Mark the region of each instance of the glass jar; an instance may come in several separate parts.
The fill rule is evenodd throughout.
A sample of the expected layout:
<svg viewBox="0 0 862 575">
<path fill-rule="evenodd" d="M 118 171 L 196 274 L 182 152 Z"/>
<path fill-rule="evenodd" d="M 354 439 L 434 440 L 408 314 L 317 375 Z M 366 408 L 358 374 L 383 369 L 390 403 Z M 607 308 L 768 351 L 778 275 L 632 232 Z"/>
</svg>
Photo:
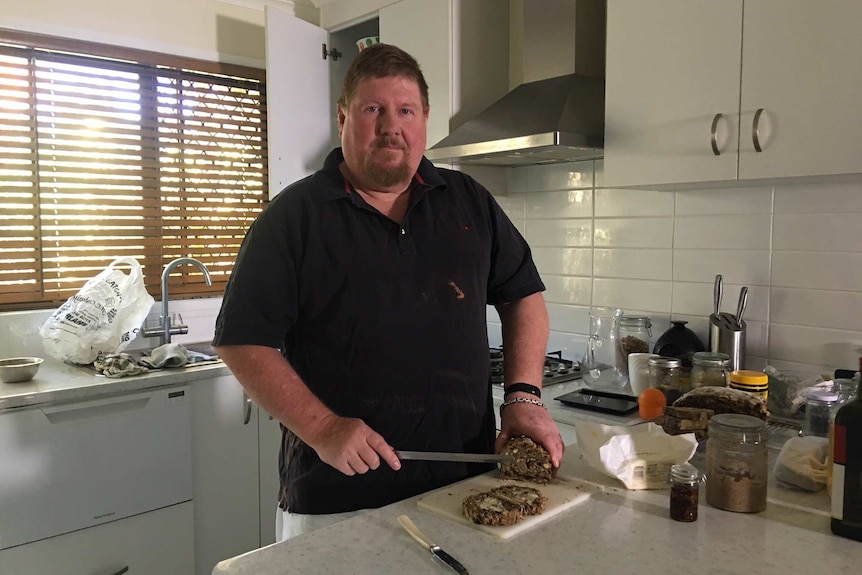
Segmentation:
<svg viewBox="0 0 862 575">
<path fill-rule="evenodd" d="M 671 390 L 683 391 L 680 388 L 680 378 L 681 362 L 678 358 L 660 357 L 650 357 L 648 360 L 648 366 L 650 377 L 650 387 L 656 388 L 666 393 Z"/>
<path fill-rule="evenodd" d="M 812 390 L 806 396 L 805 409 L 802 430 L 804 436 L 811 436 L 828 438 L 830 417 L 838 404 L 839 398 L 838 394 L 832 391 L 826 390 Z"/>
<path fill-rule="evenodd" d="M 613 308 L 592 308 L 589 313 L 591 322 L 590 335 L 581 368 L 582 376 L 585 384 L 592 389 L 611 388 L 619 388 L 625 385 L 628 380 L 627 356 L 623 353 L 619 337 L 619 320 L 622 316 L 622 310 Z"/>
<path fill-rule="evenodd" d="M 730 365 L 730 356 L 724 353 L 710 352 L 703 351 L 694 353 L 692 357 L 692 369 L 690 377 L 691 388 L 693 389 L 705 386 L 717 386 L 726 387 L 729 385 Z"/>
<path fill-rule="evenodd" d="M 736 390 L 743 391 L 754 394 L 761 398 L 764 402 L 768 402 L 768 395 L 769 379 L 766 373 L 748 370 L 735 370 L 730 373 L 729 387 Z"/>
<path fill-rule="evenodd" d="M 672 465 L 670 472 L 670 494 L 669 515 L 671 519 L 684 522 L 692 522 L 697 520 L 698 514 L 699 492 L 699 485 L 703 480 L 703 476 L 698 469 L 689 463 Z"/>
<path fill-rule="evenodd" d="M 643 316 L 622 316 L 620 320 L 619 332 L 622 349 L 626 356 L 632 353 L 648 353 L 650 349 L 651 327 L 651 318 Z"/>
<path fill-rule="evenodd" d="M 714 507 L 730 511 L 747 513 L 763 511 L 766 507 L 768 474 L 767 433 L 766 422 L 753 416 L 737 414 L 719 414 L 710 418 L 708 426 L 706 484 L 706 501 Z"/>
</svg>

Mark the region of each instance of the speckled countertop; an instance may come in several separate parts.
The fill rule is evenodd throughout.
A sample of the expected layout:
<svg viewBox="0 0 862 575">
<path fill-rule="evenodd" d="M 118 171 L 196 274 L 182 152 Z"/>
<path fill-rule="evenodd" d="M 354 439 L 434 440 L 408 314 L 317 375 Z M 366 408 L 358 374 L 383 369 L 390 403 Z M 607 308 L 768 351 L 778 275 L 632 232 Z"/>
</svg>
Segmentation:
<svg viewBox="0 0 862 575">
<path fill-rule="evenodd" d="M 757 514 L 740 514 L 723 511 L 705 504 L 702 490 L 698 521 L 684 524 L 668 519 L 668 490 L 628 491 L 584 464 L 577 446 L 568 447 L 563 472 L 596 484 L 600 490 L 586 501 L 532 529 L 506 541 L 416 507 L 416 497 L 375 510 L 331 526 L 221 562 L 214 570 L 213 575 L 357 574 L 366 575 L 442 575 L 453 572 L 441 566 L 398 525 L 396 517 L 407 513 L 422 531 L 465 566 L 472 575 L 532 574 L 652 574 L 691 573 L 699 575 L 775 575 L 855 572 L 862 557 L 862 544 L 830 534 L 826 493 L 781 493 L 781 488 L 771 484 L 768 510 Z"/>
<path fill-rule="evenodd" d="M 230 374 L 227 368 L 222 362 L 185 368 L 155 370 L 143 375 L 121 378 L 109 378 L 94 375 L 80 368 L 47 357 L 34 378 L 30 382 L 12 384 L 0 383 L 0 410 L 31 407 L 50 403 L 78 401 L 160 387 L 171 386 Z"/>
</svg>

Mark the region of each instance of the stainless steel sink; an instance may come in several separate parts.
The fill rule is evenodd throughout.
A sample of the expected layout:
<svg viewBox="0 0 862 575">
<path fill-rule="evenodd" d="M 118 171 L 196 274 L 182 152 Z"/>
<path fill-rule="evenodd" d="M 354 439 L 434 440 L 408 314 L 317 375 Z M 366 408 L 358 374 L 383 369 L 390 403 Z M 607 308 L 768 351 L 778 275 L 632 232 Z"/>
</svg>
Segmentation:
<svg viewBox="0 0 862 575">
<path fill-rule="evenodd" d="M 181 343 L 181 345 L 189 351 L 200 353 L 210 356 L 217 356 L 213 359 L 209 360 L 202 360 L 188 363 L 181 367 L 148 368 L 150 372 L 169 370 L 180 370 L 193 369 L 198 367 L 222 363 L 222 361 L 217 355 L 212 345 L 208 342 L 200 343 Z M 142 357 L 149 356 L 155 347 L 140 349 L 128 349 L 123 352 L 127 353 L 139 363 Z M 106 377 L 102 373 L 95 369 L 92 364 L 86 365 L 76 364 L 72 363 L 72 365 L 92 375 L 99 377 Z M 137 375 L 126 377 L 138 377 Z"/>
</svg>

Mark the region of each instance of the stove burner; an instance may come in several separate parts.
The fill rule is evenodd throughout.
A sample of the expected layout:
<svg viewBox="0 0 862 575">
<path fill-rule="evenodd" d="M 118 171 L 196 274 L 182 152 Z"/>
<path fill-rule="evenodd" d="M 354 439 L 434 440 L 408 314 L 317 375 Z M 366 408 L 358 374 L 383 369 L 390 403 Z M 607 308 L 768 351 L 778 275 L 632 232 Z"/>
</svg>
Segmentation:
<svg viewBox="0 0 862 575">
<path fill-rule="evenodd" d="M 576 379 L 581 377 L 579 362 L 563 359 L 561 351 L 556 351 L 546 356 L 543 377 L 543 387 Z M 498 348 L 489 348 L 489 355 L 491 370 L 490 380 L 493 385 L 503 385 L 504 379 L 504 374 L 503 361 L 504 353 L 502 349 Z"/>
</svg>

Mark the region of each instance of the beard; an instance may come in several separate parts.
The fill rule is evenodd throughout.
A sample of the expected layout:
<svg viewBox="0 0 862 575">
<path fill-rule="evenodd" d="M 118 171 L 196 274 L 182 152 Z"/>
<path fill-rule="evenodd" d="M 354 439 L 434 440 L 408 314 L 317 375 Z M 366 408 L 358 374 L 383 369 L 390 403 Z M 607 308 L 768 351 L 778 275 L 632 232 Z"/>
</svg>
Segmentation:
<svg viewBox="0 0 862 575">
<path fill-rule="evenodd" d="M 389 188 L 410 181 L 413 175 L 411 168 L 408 163 L 408 156 L 406 152 L 406 146 L 402 143 L 397 145 L 402 152 L 401 161 L 394 165 L 376 159 L 377 154 L 390 154 L 392 150 L 380 149 L 390 146 L 394 143 L 388 140 L 375 141 L 372 147 L 371 153 L 366 156 L 364 162 L 364 176 L 370 186 L 381 189 Z"/>
</svg>

